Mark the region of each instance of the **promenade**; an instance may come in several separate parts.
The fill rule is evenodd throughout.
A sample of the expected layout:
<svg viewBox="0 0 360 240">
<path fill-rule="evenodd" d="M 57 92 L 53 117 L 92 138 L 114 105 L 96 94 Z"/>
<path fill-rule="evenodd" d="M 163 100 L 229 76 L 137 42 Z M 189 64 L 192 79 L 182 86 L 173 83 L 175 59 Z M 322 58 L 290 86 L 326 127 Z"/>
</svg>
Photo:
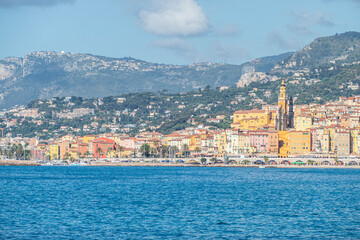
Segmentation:
<svg viewBox="0 0 360 240">
<path fill-rule="evenodd" d="M 12 159 L 6 160 L 0 160 L 0 166 L 91 166 L 136 167 L 215 167 L 246 168 L 324 168 L 341 169 L 345 168 L 360 169 L 359 159 L 337 160 L 337 161 L 330 159 L 305 160 L 300 158 L 286 159 L 270 159 L 265 162 L 263 158 L 249 158 L 237 160 L 231 159 L 226 163 L 220 160 L 217 162 L 212 162 L 207 159 L 202 162 L 201 159 L 176 159 L 172 160 L 166 159 L 135 158 L 131 159 L 90 159 L 72 162 L 70 162 L 59 160 L 50 161 L 22 160 L 16 160 Z"/>
</svg>

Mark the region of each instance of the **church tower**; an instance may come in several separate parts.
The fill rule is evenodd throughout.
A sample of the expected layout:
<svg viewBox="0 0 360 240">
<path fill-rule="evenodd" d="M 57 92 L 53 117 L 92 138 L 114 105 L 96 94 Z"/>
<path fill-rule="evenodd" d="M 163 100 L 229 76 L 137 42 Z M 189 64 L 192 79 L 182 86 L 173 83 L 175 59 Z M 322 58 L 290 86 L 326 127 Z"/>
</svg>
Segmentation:
<svg viewBox="0 0 360 240">
<path fill-rule="evenodd" d="M 283 113 L 286 114 L 287 114 L 287 107 L 286 90 L 285 80 L 283 77 L 282 82 L 280 87 L 280 91 L 278 101 L 278 107 L 283 109 Z"/>
<path fill-rule="evenodd" d="M 288 128 L 292 128 L 293 126 L 293 104 L 291 96 L 290 98 L 290 102 L 287 98 L 286 91 L 285 79 L 283 77 L 282 82 L 280 87 L 280 91 L 278 99 L 278 108 L 277 115 L 275 121 L 275 126 L 277 130 L 282 131 L 286 130 Z"/>
</svg>

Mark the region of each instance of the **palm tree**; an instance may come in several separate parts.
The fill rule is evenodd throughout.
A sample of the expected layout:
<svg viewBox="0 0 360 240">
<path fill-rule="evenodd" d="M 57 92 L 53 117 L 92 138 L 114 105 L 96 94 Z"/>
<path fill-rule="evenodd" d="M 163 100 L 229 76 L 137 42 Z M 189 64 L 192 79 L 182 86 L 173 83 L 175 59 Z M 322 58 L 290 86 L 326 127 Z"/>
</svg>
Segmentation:
<svg viewBox="0 0 360 240">
<path fill-rule="evenodd" d="M 309 159 L 307 162 L 308 165 L 313 165 L 315 162 L 314 161 Z"/>
<path fill-rule="evenodd" d="M 267 164 L 268 164 L 269 160 L 267 156 L 264 156 L 264 163 Z"/>
<path fill-rule="evenodd" d="M 118 149 L 120 153 L 120 157 L 121 159 L 121 154 L 124 149 L 120 144 L 118 147 Z"/>
<path fill-rule="evenodd" d="M 162 153 L 162 157 L 166 157 L 168 155 L 169 151 L 169 146 L 167 145 L 163 145 L 161 149 Z"/>
<path fill-rule="evenodd" d="M 201 152 L 201 148 L 200 147 L 196 147 L 195 150 L 196 154 L 197 153 Z"/>
<path fill-rule="evenodd" d="M 183 150 L 185 151 L 189 149 L 189 148 L 188 144 L 183 144 L 182 147 Z"/>
<path fill-rule="evenodd" d="M 144 157 L 149 157 L 150 150 L 150 146 L 147 144 L 143 144 L 140 148 L 140 152 L 142 153 Z"/>
<path fill-rule="evenodd" d="M 242 161 L 243 164 L 246 165 L 250 164 L 251 162 L 252 161 L 245 159 L 247 160 Z"/>
<path fill-rule="evenodd" d="M 108 157 L 109 153 L 110 151 L 111 153 L 111 147 L 108 147 L 106 150 L 106 157 Z"/>
<path fill-rule="evenodd" d="M 66 152 L 64 155 L 63 159 L 66 160 L 70 158 L 71 156 L 69 152 Z"/>
<path fill-rule="evenodd" d="M 155 147 L 151 147 L 150 150 L 150 154 L 153 158 L 157 153 L 157 148 Z"/>
<path fill-rule="evenodd" d="M 209 160 L 214 164 L 215 164 L 217 160 L 218 159 L 214 157 Z"/>
<path fill-rule="evenodd" d="M 102 153 L 102 150 L 99 146 L 97 149 L 96 147 L 96 154 L 97 152 L 99 157 Z M 98 156 L 97 158 L 99 158 Z"/>
</svg>

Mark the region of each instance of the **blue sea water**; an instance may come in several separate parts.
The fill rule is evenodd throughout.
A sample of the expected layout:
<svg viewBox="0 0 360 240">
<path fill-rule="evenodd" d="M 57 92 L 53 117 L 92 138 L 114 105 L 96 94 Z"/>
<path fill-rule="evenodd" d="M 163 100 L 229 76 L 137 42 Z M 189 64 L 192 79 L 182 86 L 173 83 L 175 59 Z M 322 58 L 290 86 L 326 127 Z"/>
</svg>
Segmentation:
<svg viewBox="0 0 360 240">
<path fill-rule="evenodd" d="M 267 239 L 360 239 L 360 170 L 348 169 L 266 169 L 244 168 L 193 168 L 141 167 L 0 167 L 0 239 Z"/>
</svg>

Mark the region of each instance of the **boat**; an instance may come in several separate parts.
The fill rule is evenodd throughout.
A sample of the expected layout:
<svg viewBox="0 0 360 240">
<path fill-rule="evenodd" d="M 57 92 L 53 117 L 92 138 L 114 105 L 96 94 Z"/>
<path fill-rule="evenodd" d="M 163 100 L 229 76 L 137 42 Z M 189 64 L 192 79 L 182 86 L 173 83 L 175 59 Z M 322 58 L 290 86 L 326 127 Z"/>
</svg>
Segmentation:
<svg viewBox="0 0 360 240">
<path fill-rule="evenodd" d="M 265 166 L 259 166 L 259 168 L 265 168 Z"/>
</svg>

